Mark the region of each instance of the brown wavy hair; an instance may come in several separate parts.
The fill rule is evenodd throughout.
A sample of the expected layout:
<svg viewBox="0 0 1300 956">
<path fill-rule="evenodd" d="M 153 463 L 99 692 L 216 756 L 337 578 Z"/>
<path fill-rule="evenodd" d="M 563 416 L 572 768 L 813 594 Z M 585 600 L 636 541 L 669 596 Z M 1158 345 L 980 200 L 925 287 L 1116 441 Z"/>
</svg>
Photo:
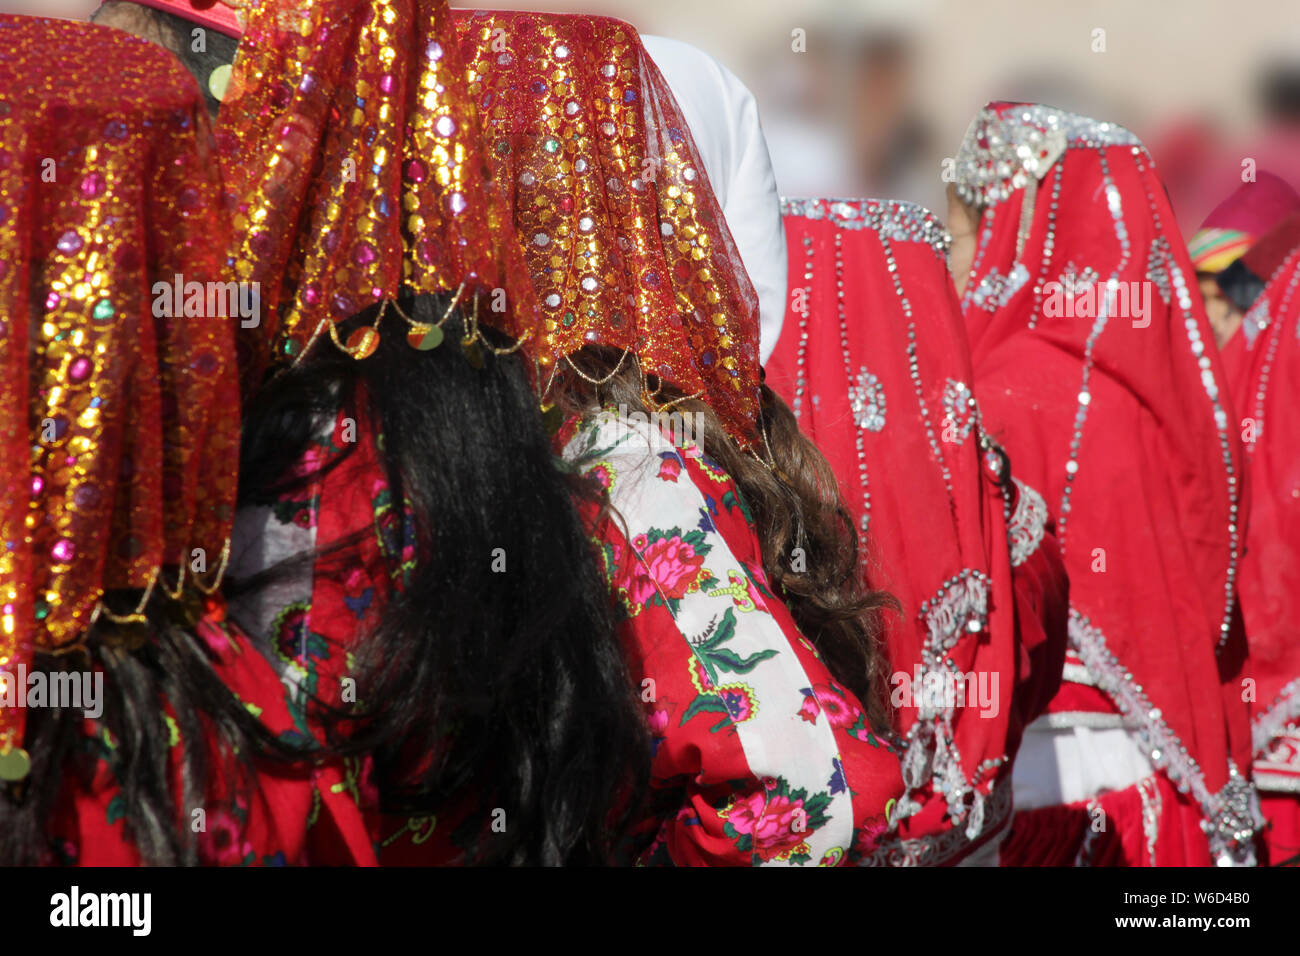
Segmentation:
<svg viewBox="0 0 1300 956">
<path fill-rule="evenodd" d="M 834 677 L 859 697 L 873 726 L 882 731 L 889 729 L 884 658 L 880 647 L 883 611 L 899 609 L 896 600 L 886 592 L 868 589 L 858 566 L 859 540 L 832 469 L 821 451 L 800 431 L 794 414 L 777 394 L 764 384 L 761 398 L 766 447 L 745 451 L 707 404 L 641 372 L 635 362 L 608 348 L 588 346 L 570 358 L 570 367 L 562 364 L 548 387 L 546 400 L 557 404 L 565 417 L 585 416 L 602 407 L 616 406 L 648 414 L 660 409 L 689 414 L 702 450 L 732 477 L 754 521 L 762 551 L 764 569 L 775 593 L 785 602 L 802 634 L 815 645 Z"/>
</svg>

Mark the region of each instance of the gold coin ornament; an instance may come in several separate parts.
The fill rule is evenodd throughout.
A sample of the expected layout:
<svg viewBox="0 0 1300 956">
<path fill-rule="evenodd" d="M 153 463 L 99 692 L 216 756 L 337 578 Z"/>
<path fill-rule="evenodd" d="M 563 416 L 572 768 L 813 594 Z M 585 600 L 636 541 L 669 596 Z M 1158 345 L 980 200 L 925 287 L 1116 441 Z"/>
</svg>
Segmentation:
<svg viewBox="0 0 1300 956">
<path fill-rule="evenodd" d="M 485 365 L 484 357 L 481 349 L 477 341 L 462 340 L 461 345 L 466 358 L 470 365 L 476 369 L 483 369 Z"/>
<path fill-rule="evenodd" d="M 379 345 L 379 334 L 377 330 L 371 327 L 364 327 L 355 330 L 347 339 L 346 348 L 347 353 L 356 360 L 363 360 L 373 354 Z"/>
<path fill-rule="evenodd" d="M 0 780 L 11 782 L 23 780 L 29 774 L 31 767 L 30 755 L 22 747 L 13 747 L 0 752 Z"/>
<path fill-rule="evenodd" d="M 421 351 L 430 351 L 440 346 L 444 340 L 444 334 L 442 328 L 437 326 L 429 326 L 425 327 L 412 327 L 408 333 L 408 343 L 414 348 Z"/>
<path fill-rule="evenodd" d="M 220 102 L 224 102 L 228 91 L 233 69 L 230 64 L 224 64 L 213 70 L 208 79 L 208 89 L 213 98 Z"/>
<path fill-rule="evenodd" d="M 562 410 L 558 404 L 545 404 L 540 406 L 544 426 L 548 434 L 552 436 L 556 435 L 559 431 L 564 422 Z"/>
</svg>

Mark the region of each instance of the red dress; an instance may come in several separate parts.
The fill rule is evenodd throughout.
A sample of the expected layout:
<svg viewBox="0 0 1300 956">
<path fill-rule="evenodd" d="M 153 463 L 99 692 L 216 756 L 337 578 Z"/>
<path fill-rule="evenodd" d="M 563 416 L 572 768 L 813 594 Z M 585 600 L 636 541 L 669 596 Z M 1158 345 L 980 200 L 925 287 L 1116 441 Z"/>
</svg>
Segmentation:
<svg viewBox="0 0 1300 956">
<path fill-rule="evenodd" d="M 1034 104 L 990 104 L 973 123 L 957 158 L 958 194 L 983 211 L 973 265 L 962 303 L 986 425 L 1011 454 L 1019 477 L 1041 490 L 1070 575 L 1070 649 L 1062 688 L 1044 718 L 1028 733 L 1016 779 L 1043 796 L 1037 808 L 1018 816 L 1002 857 L 1016 863 L 1069 863 L 1089 833 L 1098 800 L 1106 820 L 1105 839 L 1094 840 L 1081 862 L 1174 863 L 1250 863 L 1259 810 L 1250 778 L 1249 730 L 1241 680 L 1251 674 L 1235 599 L 1241 528 L 1246 516 L 1238 435 L 1208 321 L 1164 191 L 1141 142 L 1120 127 Z M 1128 850 L 1106 849 L 1103 842 L 1117 838 Z M 1026 761 L 1034 737 L 1041 760 Z"/>
<path fill-rule="evenodd" d="M 828 456 L 862 537 L 865 579 L 897 597 L 903 613 L 887 618 L 886 637 L 896 718 L 908 741 L 903 773 L 909 787 L 899 835 L 881 852 L 879 862 L 900 865 L 955 863 L 1004 832 L 1011 813 L 1010 773 L 1022 730 L 1043 708 L 1059 683 L 1066 624 L 1066 580 L 1038 493 L 1012 478 L 1005 457 L 984 432 L 974 391 L 964 328 L 945 260 L 946 236 L 936 217 L 911 203 L 871 200 L 787 200 L 785 206 L 791 278 L 791 307 L 776 351 L 766 369 L 768 382 L 789 401 L 803 429 Z"/>
<path fill-rule="evenodd" d="M 1300 252 L 1293 253 L 1279 269 L 1224 349 L 1235 357 L 1227 369 L 1241 424 L 1253 505 L 1240 578 L 1240 596 L 1256 680 L 1253 731 L 1254 774 L 1267 824 L 1264 834 L 1270 865 L 1291 861 L 1293 866 L 1300 855 L 1300 639 L 1300 466 L 1300 427 L 1296 424 L 1297 387 L 1300 377 Z"/>
<path fill-rule="evenodd" d="M 216 730 L 205 720 L 205 738 L 213 783 L 202 807 L 179 807 L 178 829 L 196 833 L 200 864 L 246 866 L 291 865 L 323 861 L 362 865 L 375 863 L 368 841 L 356 839 L 361 819 L 355 803 L 348 798 L 341 766 L 317 767 L 257 760 L 246 778 L 239 777 L 228 748 L 220 744 Z M 138 866 L 143 861 L 125 826 L 125 797 L 115 752 L 121 744 L 97 719 L 85 719 L 79 753 L 65 770 L 61 803 L 52 816 L 50 862 L 91 866 Z M 224 620 L 223 604 L 214 599 L 195 630 L 207 649 L 215 674 L 272 733 L 292 742 L 303 734 L 286 704 L 284 688 L 274 670 L 237 627 Z M 175 774 L 174 794 L 184 793 L 180 756 L 187 745 L 169 705 L 158 715 L 169 731 Z"/>
</svg>

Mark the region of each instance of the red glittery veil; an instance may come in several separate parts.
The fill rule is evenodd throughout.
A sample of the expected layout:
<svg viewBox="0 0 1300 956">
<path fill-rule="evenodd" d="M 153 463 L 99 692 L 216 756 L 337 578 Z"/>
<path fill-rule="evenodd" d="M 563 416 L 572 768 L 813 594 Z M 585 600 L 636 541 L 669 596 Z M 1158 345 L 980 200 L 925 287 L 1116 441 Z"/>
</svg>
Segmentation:
<svg viewBox="0 0 1300 956">
<path fill-rule="evenodd" d="M 106 591 L 129 590 L 141 609 L 154 586 L 179 590 L 175 574 L 192 574 L 204 589 L 213 587 L 225 560 L 236 489 L 238 402 L 232 320 L 184 313 L 184 302 L 158 295 L 176 284 L 219 280 L 224 237 L 208 145 L 208 115 L 193 81 L 166 51 L 116 30 L 75 22 L 0 16 L 0 102 L 0 460 L 4 490 L 0 514 L 0 666 L 11 681 L 36 649 L 58 651 L 79 643 L 95 619 L 112 613 L 100 603 Z M 0 708 L 0 746 L 6 754 L 23 739 L 23 709 Z"/>
<path fill-rule="evenodd" d="M 480 318 L 517 337 L 530 331 L 536 304 L 507 210 L 489 183 L 474 111 L 468 102 L 447 4 L 433 0 L 269 0 L 245 5 L 247 25 L 217 128 L 228 202 L 235 230 L 231 264 L 238 279 L 259 282 L 264 310 L 259 346 L 273 353 L 255 356 L 254 367 L 293 360 L 331 326 L 376 303 L 396 298 L 404 286 L 418 293 L 448 292 L 462 287 L 489 294 Z M 373 348 L 363 334 L 353 342 L 359 358 Z"/>
<path fill-rule="evenodd" d="M 497 183 L 508 195 L 542 311 L 535 348 L 545 364 L 594 343 L 635 353 L 643 370 L 707 401 L 736 439 L 748 444 L 758 433 L 758 302 L 677 102 L 631 25 L 608 17 L 517 12 L 455 11 L 462 55 Z"/>
</svg>

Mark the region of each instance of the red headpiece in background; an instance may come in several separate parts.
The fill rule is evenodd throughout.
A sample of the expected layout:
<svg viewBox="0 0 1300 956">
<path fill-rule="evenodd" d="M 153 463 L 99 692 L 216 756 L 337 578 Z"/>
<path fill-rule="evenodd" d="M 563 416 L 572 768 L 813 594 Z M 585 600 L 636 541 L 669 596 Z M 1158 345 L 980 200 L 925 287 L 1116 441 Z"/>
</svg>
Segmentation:
<svg viewBox="0 0 1300 956">
<path fill-rule="evenodd" d="M 58 651 L 81 640 L 99 616 L 115 616 L 101 603 L 106 591 L 126 590 L 141 611 L 158 582 L 164 565 L 180 576 L 203 569 L 202 586 L 211 588 L 224 563 L 236 489 L 239 430 L 233 332 L 229 319 L 185 310 L 190 290 L 219 280 L 224 238 L 209 150 L 207 113 L 193 81 L 165 50 L 116 30 L 68 21 L 0 17 L 0 169 L 0 586 L 0 665 L 9 680 L 36 650 Z M 23 710 L 0 707 L 0 749 L 21 743 Z M 0 776 L 22 769 L 7 760 Z"/>
</svg>

